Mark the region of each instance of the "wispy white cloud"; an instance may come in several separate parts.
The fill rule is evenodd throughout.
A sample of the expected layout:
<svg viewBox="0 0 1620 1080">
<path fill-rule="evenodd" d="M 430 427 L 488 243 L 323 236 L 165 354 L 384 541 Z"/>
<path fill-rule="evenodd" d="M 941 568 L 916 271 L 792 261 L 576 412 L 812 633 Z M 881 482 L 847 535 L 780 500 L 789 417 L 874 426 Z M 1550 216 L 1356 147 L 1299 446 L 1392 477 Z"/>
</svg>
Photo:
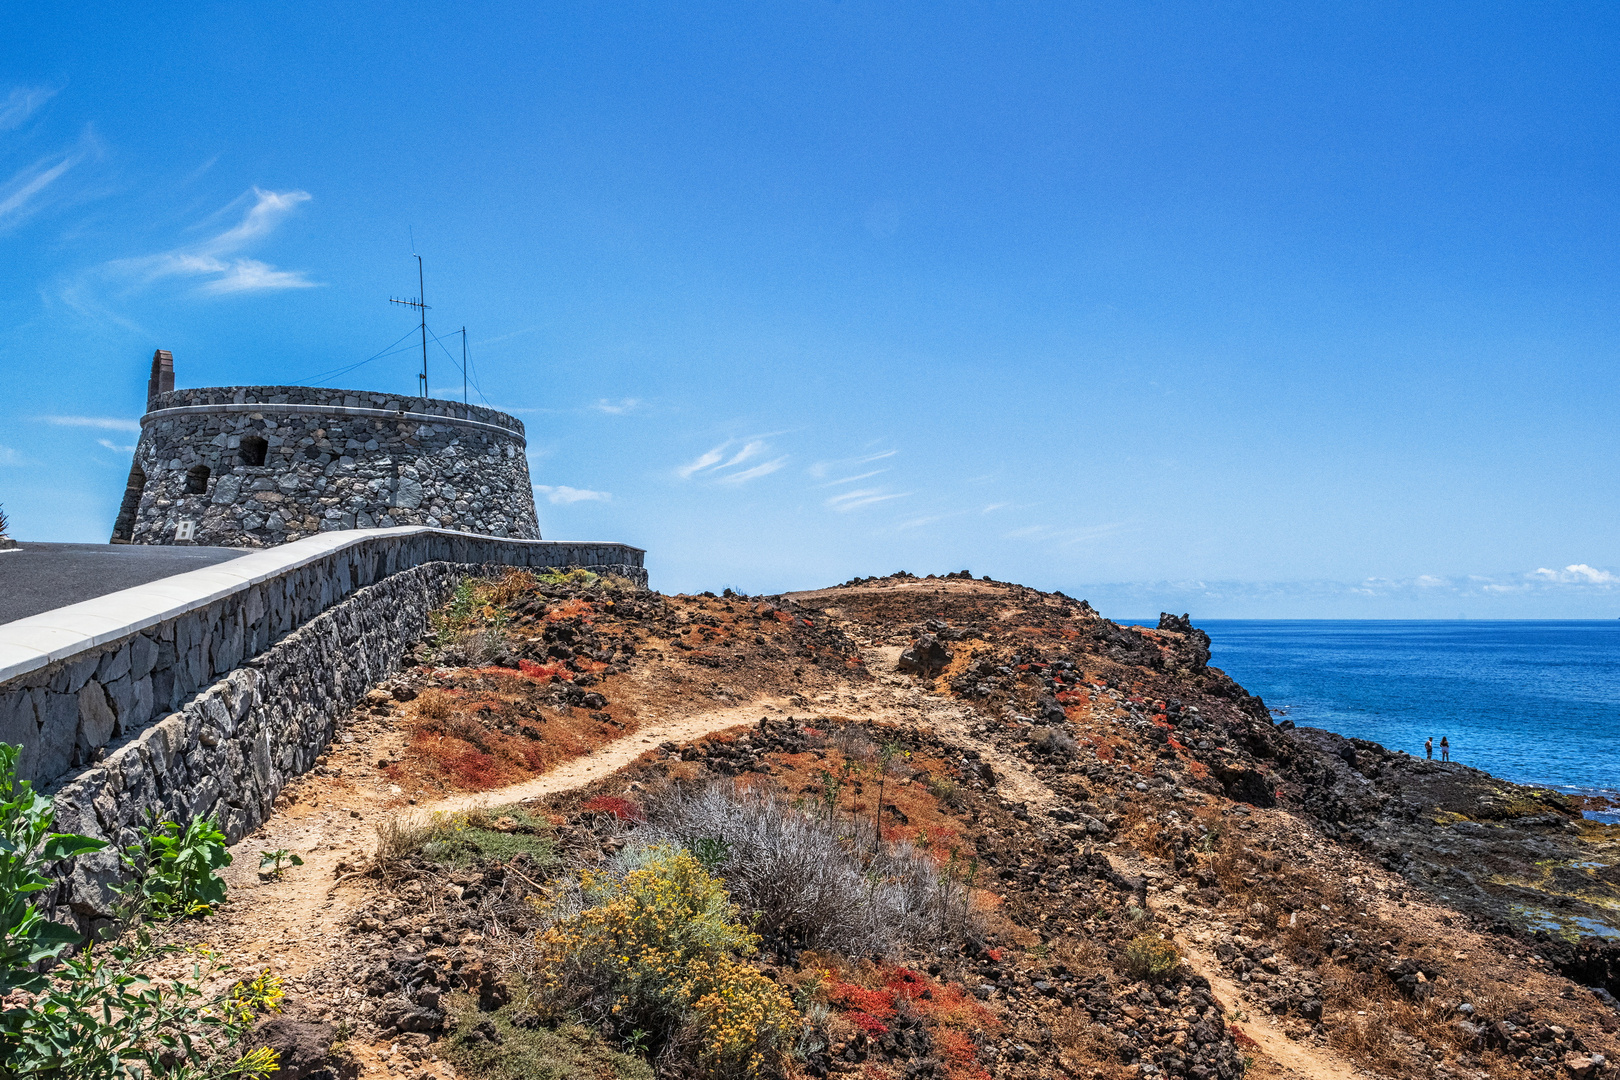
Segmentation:
<svg viewBox="0 0 1620 1080">
<path fill-rule="evenodd" d="M 614 401 L 604 398 L 599 400 L 590 407 L 597 411 L 610 415 L 621 415 L 635 411 L 642 404 L 639 399 L 631 398 L 624 398 Z"/>
<path fill-rule="evenodd" d="M 1127 528 L 1128 522 L 1110 522 L 1097 525 L 1061 530 L 1058 539 L 1059 546 L 1067 547 L 1108 536 Z"/>
<path fill-rule="evenodd" d="M 0 466 L 10 466 L 23 464 L 24 460 L 20 454 L 13 448 L 0 444 Z"/>
<path fill-rule="evenodd" d="M 986 514 L 1005 508 L 1012 504 L 1008 502 L 1001 502 L 987 505 L 979 512 Z"/>
<path fill-rule="evenodd" d="M 9 92 L 4 102 L 0 102 L 0 130 L 7 130 L 20 126 L 40 107 L 57 93 L 57 89 L 42 87 L 16 87 Z"/>
<path fill-rule="evenodd" d="M 968 511 L 958 511 L 922 516 L 905 521 L 893 527 L 895 531 L 907 531 L 923 527 L 961 516 Z"/>
<path fill-rule="evenodd" d="M 566 486 L 534 485 L 534 490 L 546 496 L 551 504 L 570 504 L 586 501 L 610 501 L 612 497 L 610 493 Z"/>
<path fill-rule="evenodd" d="M 904 497 L 911 493 L 890 493 L 876 487 L 845 492 L 826 499 L 824 505 L 838 512 L 848 512 L 861 507 Z"/>
<path fill-rule="evenodd" d="M 267 238 L 298 206 L 312 198 L 307 192 L 296 190 L 283 192 L 269 191 L 255 187 L 251 191 L 252 202 L 238 223 L 202 241 L 152 255 L 112 261 L 104 267 L 110 274 L 148 285 L 164 279 L 177 278 L 201 279 L 197 290 L 206 294 L 219 295 L 314 287 L 320 283 L 309 280 L 303 271 L 285 271 L 258 260 L 238 256 L 240 251 Z"/>
<path fill-rule="evenodd" d="M 212 169 L 219 159 L 219 155 L 216 154 L 201 164 L 185 177 L 181 182 L 183 184 L 189 184 L 195 182 Z"/>
<path fill-rule="evenodd" d="M 887 469 L 878 469 L 817 485 L 822 488 L 829 488 L 866 479 L 879 475 L 888 471 Z"/>
<path fill-rule="evenodd" d="M 1068 547 L 1098 539 L 1118 532 L 1128 527 L 1128 522 L 1110 522 L 1093 525 L 1079 526 L 1057 526 L 1046 524 L 1031 525 L 1008 531 L 1002 535 L 1009 539 L 1022 539 L 1039 542 L 1058 548 Z"/>
<path fill-rule="evenodd" d="M 302 271 L 282 271 L 260 261 L 248 259 L 239 259 L 220 269 L 220 276 L 199 286 L 202 292 L 217 294 L 315 287 L 316 283 L 307 279 Z"/>
<path fill-rule="evenodd" d="M 728 474 L 720 477 L 718 482 L 729 484 L 739 484 L 751 481 L 778 471 L 788 460 L 785 455 L 745 470 Z"/>
<path fill-rule="evenodd" d="M 499 335 L 472 343 L 475 348 L 499 343 L 534 332 L 538 327 L 529 327 Z"/>
<path fill-rule="evenodd" d="M 100 152 L 100 145 L 90 130 L 86 129 L 85 133 L 73 149 L 44 157 L 19 170 L 0 186 L 0 232 L 13 227 L 37 210 L 46 191 L 76 165 Z"/>
<path fill-rule="evenodd" d="M 706 452 L 687 464 L 676 469 L 676 474 L 684 479 L 689 478 L 697 473 L 708 469 L 723 460 L 725 450 L 732 444 L 728 441 Z"/>
<path fill-rule="evenodd" d="M 734 467 L 762 453 L 766 448 L 767 444 L 761 440 L 755 440 L 747 443 L 719 468 L 726 469 Z"/>
<path fill-rule="evenodd" d="M 740 440 L 732 439 L 716 446 L 692 461 L 676 469 L 676 474 L 685 480 L 697 476 L 718 483 L 735 485 L 745 483 L 776 472 L 784 466 L 790 458 L 786 455 L 780 455 L 771 460 L 745 468 L 740 467 L 768 452 L 771 447 L 767 437 L 745 439 L 742 446 L 733 452 L 731 448 Z"/>
<path fill-rule="evenodd" d="M 122 418 L 73 415 L 44 415 L 36 418 L 40 421 L 58 426 L 95 428 L 105 430 L 140 432 L 139 420 Z"/>
<path fill-rule="evenodd" d="M 806 471 L 813 478 L 824 479 L 829 475 L 841 472 L 895 456 L 899 451 L 892 449 L 849 458 L 819 461 L 809 466 Z M 859 479 L 857 477 L 846 477 L 845 480 Z"/>
<path fill-rule="evenodd" d="M 101 438 L 97 440 L 98 444 L 111 451 L 119 453 L 133 453 L 137 447 L 136 445 L 121 446 L 114 443 L 109 439 Z"/>
</svg>

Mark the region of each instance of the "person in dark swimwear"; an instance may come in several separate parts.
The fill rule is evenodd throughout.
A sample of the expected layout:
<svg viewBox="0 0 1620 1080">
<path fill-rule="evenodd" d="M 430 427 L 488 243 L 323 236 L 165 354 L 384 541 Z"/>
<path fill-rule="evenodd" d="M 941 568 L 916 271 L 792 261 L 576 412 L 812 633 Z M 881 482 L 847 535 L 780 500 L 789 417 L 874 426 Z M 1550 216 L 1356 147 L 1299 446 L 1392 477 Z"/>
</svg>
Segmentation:
<svg viewBox="0 0 1620 1080">
<path fill-rule="evenodd" d="M 1432 736 L 1425 741 L 1424 746 L 1427 758 L 1432 760 L 1433 756 L 1433 743 Z"/>
<path fill-rule="evenodd" d="M 1449 761 L 1449 742 L 1447 737 L 1443 736 L 1440 743 L 1440 747 L 1443 761 Z"/>
</svg>

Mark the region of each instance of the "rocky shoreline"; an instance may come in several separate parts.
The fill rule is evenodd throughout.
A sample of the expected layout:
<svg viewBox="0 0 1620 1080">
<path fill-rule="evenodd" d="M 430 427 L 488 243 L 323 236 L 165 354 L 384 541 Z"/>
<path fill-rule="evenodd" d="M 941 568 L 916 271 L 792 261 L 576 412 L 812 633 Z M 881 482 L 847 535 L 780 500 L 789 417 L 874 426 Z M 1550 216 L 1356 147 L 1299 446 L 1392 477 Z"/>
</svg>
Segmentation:
<svg viewBox="0 0 1620 1080">
<path fill-rule="evenodd" d="M 1527 936 L 1571 979 L 1620 995 L 1620 827 L 1587 818 L 1583 801 L 1545 788 L 1517 785 L 1464 765 L 1423 759 L 1320 729 L 1294 727 L 1288 734 L 1299 753 L 1290 770 L 1294 798 L 1328 836 L 1360 846 L 1420 888 L 1499 933 Z"/>
</svg>

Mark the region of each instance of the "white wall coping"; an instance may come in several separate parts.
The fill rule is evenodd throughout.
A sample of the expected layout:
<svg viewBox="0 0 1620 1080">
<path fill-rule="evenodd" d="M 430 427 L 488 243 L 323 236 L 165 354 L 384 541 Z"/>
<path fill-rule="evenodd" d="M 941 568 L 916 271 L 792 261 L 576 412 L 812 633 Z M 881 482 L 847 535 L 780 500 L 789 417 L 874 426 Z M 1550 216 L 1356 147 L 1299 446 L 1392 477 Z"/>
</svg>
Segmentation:
<svg viewBox="0 0 1620 1080">
<path fill-rule="evenodd" d="M 315 562 L 337 552 L 379 540 L 436 534 L 450 539 L 491 542 L 504 545 L 546 547 L 631 547 L 618 542 L 525 540 L 417 526 L 340 530 L 313 535 L 290 543 L 248 554 L 221 564 L 179 574 L 0 625 L 0 684 L 206 606 L 216 601 Z"/>
<path fill-rule="evenodd" d="M 186 415 L 230 413 L 257 413 L 319 415 L 338 415 L 465 427 L 505 435 L 527 446 L 525 432 L 495 424 L 463 417 L 356 406 L 336 405 L 237 403 L 226 403 L 214 405 L 171 406 L 146 413 L 139 419 L 143 428 L 151 422 Z"/>
</svg>

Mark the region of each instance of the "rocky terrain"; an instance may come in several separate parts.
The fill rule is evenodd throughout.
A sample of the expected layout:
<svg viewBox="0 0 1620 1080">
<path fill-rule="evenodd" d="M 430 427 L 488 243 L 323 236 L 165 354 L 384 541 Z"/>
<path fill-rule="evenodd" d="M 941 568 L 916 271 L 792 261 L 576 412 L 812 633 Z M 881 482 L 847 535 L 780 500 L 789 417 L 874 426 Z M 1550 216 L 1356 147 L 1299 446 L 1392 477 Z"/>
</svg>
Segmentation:
<svg viewBox="0 0 1620 1080">
<path fill-rule="evenodd" d="M 603 866 L 668 825 L 669 808 L 694 791 L 774 798 L 862 850 L 911 853 L 945 897 L 943 929 L 863 952 L 816 938 L 804 924 L 759 921 L 760 949 L 747 962 L 793 1001 L 804 1022 L 787 1070 L 805 1077 L 1612 1077 L 1620 1042 L 1611 953 L 1576 930 L 1613 924 L 1614 827 L 1588 821 L 1558 797 L 1283 724 L 1209 662 L 1209 639 L 1184 618 L 1164 616 L 1157 627 L 1120 627 L 1071 597 L 956 575 L 894 575 L 786 597 L 663 596 L 577 576 L 508 579 L 463 590 L 400 671 L 348 718 L 319 766 L 283 794 L 275 817 L 239 846 L 231 901 L 216 916 L 178 931 L 212 941 L 241 967 L 267 967 L 288 979 L 288 1009 L 266 1038 L 289 1048 L 290 1076 L 698 1075 L 689 1061 L 609 1022 L 581 1024 L 542 1008 L 536 955 L 549 901 L 578 870 Z M 303 854 L 304 866 L 259 880 L 250 853 L 280 847 Z"/>
</svg>

